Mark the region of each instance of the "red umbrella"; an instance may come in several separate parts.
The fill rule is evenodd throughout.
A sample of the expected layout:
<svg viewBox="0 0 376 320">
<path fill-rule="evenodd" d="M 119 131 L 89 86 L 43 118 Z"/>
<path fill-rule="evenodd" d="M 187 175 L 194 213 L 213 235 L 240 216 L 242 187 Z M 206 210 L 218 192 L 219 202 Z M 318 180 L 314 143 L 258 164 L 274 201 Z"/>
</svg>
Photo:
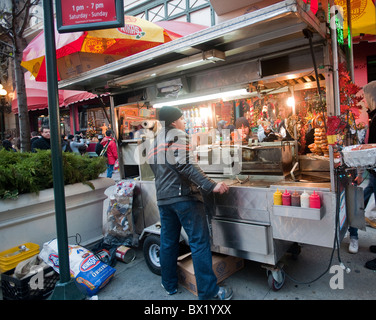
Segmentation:
<svg viewBox="0 0 376 320">
<path fill-rule="evenodd" d="M 207 28 L 209 27 L 193 23 L 180 21 L 170 20 L 166 20 L 162 21 L 159 21 L 154 23 L 163 28 L 164 28 L 165 32 L 172 38 L 179 38 L 202 30 Z"/>
<path fill-rule="evenodd" d="M 170 29 L 165 31 L 163 27 L 155 23 L 135 17 L 125 16 L 125 26 L 121 28 L 98 30 L 61 34 L 57 32 L 55 26 L 56 48 L 56 57 L 58 61 L 58 69 L 59 63 L 64 63 L 71 75 L 75 75 L 98 66 L 94 63 L 102 63 L 99 65 L 137 53 L 181 37 L 182 35 Z M 32 40 L 23 52 L 23 60 L 21 65 L 31 72 L 35 77 L 37 81 L 46 81 L 46 70 L 44 58 L 45 54 L 44 45 L 45 47 L 43 30 L 36 38 Z M 81 66 L 81 69 L 78 68 L 73 56 L 74 53 L 79 53 L 85 55 L 85 59 L 92 61 Z M 189 29 L 186 24 L 186 30 L 179 30 L 180 33 L 187 34 Z M 196 26 L 191 26 L 191 30 L 197 30 Z M 99 56 L 103 60 L 97 61 Z M 57 78 L 61 80 L 62 74 Z"/>
</svg>

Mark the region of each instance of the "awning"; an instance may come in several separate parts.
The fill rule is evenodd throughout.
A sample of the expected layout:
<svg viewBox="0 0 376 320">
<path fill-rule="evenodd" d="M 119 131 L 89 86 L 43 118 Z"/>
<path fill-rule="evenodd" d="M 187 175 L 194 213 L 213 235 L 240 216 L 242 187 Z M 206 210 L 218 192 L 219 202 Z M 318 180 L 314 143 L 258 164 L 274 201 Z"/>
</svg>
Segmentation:
<svg viewBox="0 0 376 320">
<path fill-rule="evenodd" d="M 44 109 L 48 108 L 48 99 L 47 82 L 36 82 L 34 78 L 29 71 L 24 74 L 28 109 L 28 111 Z M 59 90 L 59 107 L 68 107 L 71 105 L 99 103 L 98 100 L 99 99 L 98 95 L 86 91 L 68 90 Z M 12 101 L 12 113 L 18 113 L 18 102 L 17 93 L 15 89 L 14 93 L 14 97 Z M 108 94 L 102 94 L 101 97 L 106 97 Z"/>
<path fill-rule="evenodd" d="M 148 87 L 155 90 L 160 82 L 174 80 L 172 85 L 179 85 L 179 80 L 186 89 L 187 93 L 199 90 L 220 90 L 232 82 L 235 86 L 245 85 L 251 81 L 263 80 L 268 73 L 264 74 L 262 69 L 266 66 L 276 67 L 275 72 L 282 65 L 268 60 L 285 57 L 284 70 L 280 69 L 280 73 L 287 72 L 292 68 L 304 70 L 309 69 L 312 73 L 312 62 L 308 40 L 303 33 L 303 29 L 309 28 L 313 31 L 312 42 L 314 47 L 320 47 L 322 61 L 322 47 L 326 39 L 326 29 L 302 0 L 286 0 L 247 14 L 235 18 L 145 51 L 92 70 L 70 79 L 59 81 L 59 88 L 101 92 L 105 91 L 114 94 L 134 91 L 138 89 Z M 194 83 L 185 83 L 186 78 L 193 74 L 200 74 L 201 78 Z M 224 73 L 229 80 L 225 83 L 221 83 Z M 159 93 L 148 90 L 148 95 L 154 96 Z M 209 82 L 213 82 L 213 88 L 209 88 Z M 297 64 L 292 67 L 292 61 Z"/>
<path fill-rule="evenodd" d="M 24 74 L 25 81 L 25 85 L 27 100 L 28 111 L 48 108 L 48 102 L 47 83 L 37 82 L 29 71 Z M 12 102 L 12 113 L 18 113 L 18 101 L 17 92 L 15 89 Z M 59 104 L 61 105 L 63 102 L 63 94 L 62 90 L 59 90 Z"/>
<path fill-rule="evenodd" d="M 89 101 L 91 102 L 95 102 L 94 99 L 99 99 L 98 95 L 86 91 L 66 90 L 62 90 L 63 92 L 63 104 L 66 108 L 67 107 L 74 104 L 82 104 Z M 104 94 L 99 96 L 104 97 L 108 95 L 106 94 Z"/>
</svg>

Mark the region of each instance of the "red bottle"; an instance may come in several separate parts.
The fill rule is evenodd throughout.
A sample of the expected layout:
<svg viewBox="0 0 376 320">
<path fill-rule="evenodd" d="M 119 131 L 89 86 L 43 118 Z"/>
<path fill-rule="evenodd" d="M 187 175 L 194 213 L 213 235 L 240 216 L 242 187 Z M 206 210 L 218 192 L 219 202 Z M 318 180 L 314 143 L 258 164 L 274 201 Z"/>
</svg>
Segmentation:
<svg viewBox="0 0 376 320">
<path fill-rule="evenodd" d="M 291 206 L 291 195 L 286 189 L 285 191 L 282 195 L 282 205 L 289 206 Z"/>
<path fill-rule="evenodd" d="M 315 193 L 315 190 L 312 195 L 311 193 L 310 200 L 310 208 L 316 208 L 320 209 L 321 208 L 321 204 L 320 197 L 319 195 Z"/>
</svg>

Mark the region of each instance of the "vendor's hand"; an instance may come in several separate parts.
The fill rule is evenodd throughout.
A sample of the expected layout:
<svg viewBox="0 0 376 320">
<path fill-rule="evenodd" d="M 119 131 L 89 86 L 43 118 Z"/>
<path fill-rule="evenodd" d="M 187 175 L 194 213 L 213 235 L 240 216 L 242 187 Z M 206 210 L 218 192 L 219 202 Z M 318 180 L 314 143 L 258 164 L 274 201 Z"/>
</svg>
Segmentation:
<svg viewBox="0 0 376 320">
<path fill-rule="evenodd" d="M 222 194 L 226 192 L 228 192 L 229 188 L 224 182 L 221 182 L 217 183 L 217 184 L 213 190 L 214 193 L 218 193 Z"/>
</svg>

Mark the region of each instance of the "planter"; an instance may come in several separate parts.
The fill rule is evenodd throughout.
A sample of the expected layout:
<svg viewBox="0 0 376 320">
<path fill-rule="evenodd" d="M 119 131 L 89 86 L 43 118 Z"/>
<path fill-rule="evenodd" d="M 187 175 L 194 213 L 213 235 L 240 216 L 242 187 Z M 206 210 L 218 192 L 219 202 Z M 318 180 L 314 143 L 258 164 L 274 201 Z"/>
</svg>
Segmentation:
<svg viewBox="0 0 376 320">
<path fill-rule="evenodd" d="M 36 243 L 42 247 L 43 243 L 56 237 L 56 227 L 55 212 L 54 189 L 47 189 L 35 194 L 24 194 L 19 196 L 17 200 L 0 200 L 0 252 L 27 242 Z M 103 209 L 107 210 L 102 204 L 107 197 L 104 192 L 110 186 L 114 185 L 114 180 L 109 178 L 99 178 L 89 181 L 95 186 L 94 190 L 86 184 L 80 183 L 65 186 L 65 195 L 67 224 L 68 236 L 74 236 L 78 233 L 81 237 L 81 245 L 84 246 L 95 242 L 103 237 Z M 72 239 L 71 243 L 75 243 L 75 239 Z"/>
</svg>

